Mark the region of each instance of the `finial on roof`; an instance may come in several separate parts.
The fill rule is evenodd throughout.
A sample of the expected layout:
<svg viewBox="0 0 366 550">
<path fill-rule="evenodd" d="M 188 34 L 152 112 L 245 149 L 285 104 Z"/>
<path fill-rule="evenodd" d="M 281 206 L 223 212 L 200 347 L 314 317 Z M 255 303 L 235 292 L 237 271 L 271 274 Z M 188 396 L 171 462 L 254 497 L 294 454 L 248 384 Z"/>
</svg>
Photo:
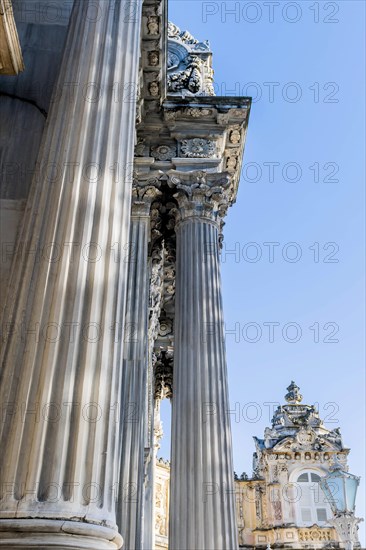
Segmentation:
<svg viewBox="0 0 366 550">
<path fill-rule="evenodd" d="M 299 392 L 300 389 L 293 380 L 291 383 L 287 388 L 288 392 L 285 396 L 285 398 L 288 403 L 295 404 L 300 403 L 302 400 L 302 396 Z"/>
</svg>

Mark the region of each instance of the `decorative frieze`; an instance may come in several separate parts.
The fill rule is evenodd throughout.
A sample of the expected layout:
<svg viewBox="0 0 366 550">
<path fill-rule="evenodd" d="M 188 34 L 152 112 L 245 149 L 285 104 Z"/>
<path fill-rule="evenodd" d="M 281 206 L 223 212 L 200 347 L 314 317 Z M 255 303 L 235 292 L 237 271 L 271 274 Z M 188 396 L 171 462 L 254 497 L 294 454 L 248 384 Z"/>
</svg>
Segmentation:
<svg viewBox="0 0 366 550">
<path fill-rule="evenodd" d="M 158 145 L 151 148 L 151 156 L 155 158 L 156 160 L 165 161 L 170 160 L 177 155 L 177 151 L 176 146 L 170 145 Z"/>
<path fill-rule="evenodd" d="M 307 529 L 303 528 L 299 529 L 298 537 L 301 542 L 313 542 L 330 541 L 334 540 L 334 533 L 333 529 L 326 528 L 324 529 L 315 527 Z"/>
<path fill-rule="evenodd" d="M 215 155 L 216 149 L 216 145 L 214 141 L 208 139 L 200 138 L 184 139 L 180 145 L 180 150 L 183 157 L 190 158 L 209 158 Z"/>
</svg>

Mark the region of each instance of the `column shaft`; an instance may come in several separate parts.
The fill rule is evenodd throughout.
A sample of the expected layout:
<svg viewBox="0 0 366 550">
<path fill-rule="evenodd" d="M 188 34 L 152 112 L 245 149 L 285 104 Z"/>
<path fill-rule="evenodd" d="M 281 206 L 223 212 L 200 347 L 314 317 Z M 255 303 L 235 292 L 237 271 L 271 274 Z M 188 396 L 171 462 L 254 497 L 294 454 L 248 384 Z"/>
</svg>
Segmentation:
<svg viewBox="0 0 366 550">
<path fill-rule="evenodd" d="M 235 509 L 231 436 L 228 412 L 229 408 L 223 326 L 223 319 L 218 244 L 218 229 L 216 224 L 198 216 L 185 218 L 177 227 L 177 256 L 174 373 L 174 386 L 172 406 L 172 454 L 171 477 L 170 536 L 169 549 L 174 550 L 232 550 L 238 548 Z"/>
<path fill-rule="evenodd" d="M 127 302 L 126 306 L 124 354 L 122 372 L 122 400 L 124 404 L 122 412 L 121 431 L 122 435 L 121 444 L 123 450 L 121 464 L 118 519 L 121 527 L 125 526 L 124 537 L 124 549 L 129 550 L 136 550 L 141 548 L 142 518 L 143 508 L 144 460 L 146 405 L 148 327 L 148 247 L 149 217 L 133 215 L 131 219 L 130 242 L 130 254 L 128 268 Z"/>
<path fill-rule="evenodd" d="M 128 241 L 131 188 L 131 169 L 133 158 L 135 102 L 129 93 L 129 102 L 122 96 L 124 85 L 133 86 L 137 81 L 139 51 L 140 7 L 138 3 L 134 21 L 126 15 L 123 3 L 118 0 L 108 0 L 98 3 L 91 0 L 76 0 L 72 14 L 63 59 L 39 156 L 40 176 L 34 177 L 12 279 L 13 283 L 5 309 L 4 322 L 11 326 L 3 345 L 0 397 L 4 417 L 0 427 L 0 462 L 2 478 L 0 508 L 0 546 L 23 548 L 119 548 L 122 541 L 116 530 L 115 497 L 119 454 L 118 415 L 120 376 L 127 268 L 120 251 Z"/>
</svg>

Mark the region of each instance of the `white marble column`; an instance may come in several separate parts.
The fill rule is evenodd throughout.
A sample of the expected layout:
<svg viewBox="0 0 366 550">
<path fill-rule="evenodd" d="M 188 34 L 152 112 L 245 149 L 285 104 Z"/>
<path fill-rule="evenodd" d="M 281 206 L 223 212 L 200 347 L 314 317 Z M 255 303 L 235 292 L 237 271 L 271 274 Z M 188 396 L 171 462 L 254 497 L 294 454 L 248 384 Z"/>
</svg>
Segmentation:
<svg viewBox="0 0 366 550">
<path fill-rule="evenodd" d="M 150 202 L 160 193 L 155 187 L 139 188 L 132 203 L 128 266 L 128 277 L 124 340 L 124 356 L 122 366 L 122 400 L 124 404 L 121 416 L 121 443 L 122 451 L 119 489 L 118 522 L 124 531 L 124 549 L 129 550 L 140 550 L 142 546 L 143 493 L 144 485 L 147 394 L 146 390 L 148 369 L 148 321 L 149 299 L 148 246 L 150 238 Z"/>
<path fill-rule="evenodd" d="M 185 175 L 183 184 L 177 177 L 171 179 L 171 183 L 180 189 L 176 195 L 178 210 L 176 231 L 177 245 L 174 367 L 173 371 L 171 489 L 169 539 L 169 550 L 232 550 L 238 547 L 235 507 L 231 435 L 228 412 L 229 408 L 224 338 L 218 239 L 220 218 L 227 208 L 228 198 L 223 176 L 199 173 L 195 178 L 194 173 L 189 176 Z"/>
<path fill-rule="evenodd" d="M 73 10 L 62 63 L 38 161 L 40 170 L 34 180 L 28 204 L 3 322 L 7 328 L 3 346 L 0 396 L 2 415 L 0 438 L 1 493 L 0 508 L 0 547 L 9 548 L 105 549 L 122 547 L 122 538 L 117 531 L 115 507 L 120 449 L 119 438 L 121 371 L 127 268 L 123 253 L 129 234 L 135 116 L 135 95 L 130 92 L 137 82 L 141 4 L 137 2 L 134 17 L 127 17 L 124 3 L 117 0 L 77 0 Z"/>
</svg>

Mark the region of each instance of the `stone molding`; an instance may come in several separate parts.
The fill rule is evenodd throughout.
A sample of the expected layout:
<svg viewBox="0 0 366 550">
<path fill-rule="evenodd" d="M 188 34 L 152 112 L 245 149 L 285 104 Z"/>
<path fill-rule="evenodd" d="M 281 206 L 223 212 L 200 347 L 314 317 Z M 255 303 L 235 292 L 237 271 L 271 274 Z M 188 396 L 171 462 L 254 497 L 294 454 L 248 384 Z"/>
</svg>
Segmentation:
<svg viewBox="0 0 366 550">
<path fill-rule="evenodd" d="M 4 545 L 7 544 L 7 548 L 13 547 L 26 549 L 33 548 L 48 548 L 51 546 L 57 550 L 72 549 L 70 550 L 83 548 L 91 550 L 116 550 L 121 548 L 123 543 L 123 537 L 113 529 L 106 526 L 96 525 L 79 521 L 69 521 L 43 518 L 41 519 L 34 518 L 30 519 L 0 519 L 0 537 Z M 32 536 L 27 538 L 27 533 Z"/>
</svg>

